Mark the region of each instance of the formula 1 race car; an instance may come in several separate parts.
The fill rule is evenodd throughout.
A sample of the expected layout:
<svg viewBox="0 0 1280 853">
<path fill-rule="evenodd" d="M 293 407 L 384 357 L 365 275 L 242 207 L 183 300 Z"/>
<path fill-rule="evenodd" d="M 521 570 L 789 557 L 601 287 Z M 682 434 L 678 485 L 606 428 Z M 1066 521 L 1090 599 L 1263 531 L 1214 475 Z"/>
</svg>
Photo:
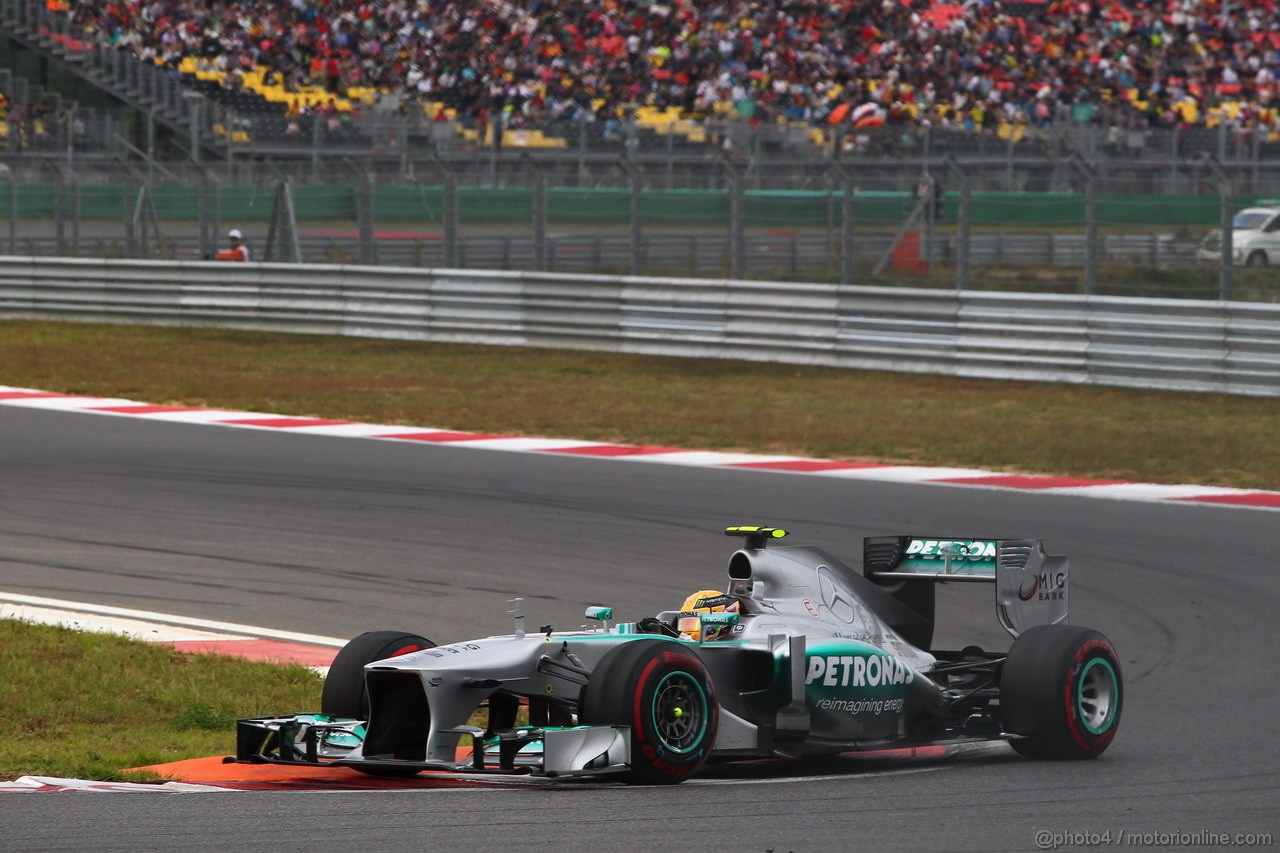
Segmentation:
<svg viewBox="0 0 1280 853">
<path fill-rule="evenodd" d="M 776 546 L 787 533 L 770 527 L 730 527 L 726 532 L 747 541 L 729 560 L 727 592 L 708 591 L 691 597 L 685 609 L 614 625 L 611 607 L 590 607 L 585 614 L 599 626 L 572 632 L 526 631 L 522 601 L 516 600 L 514 633 L 441 646 L 415 634 L 381 630 L 357 636 L 338 653 L 324 685 L 320 712 L 239 720 L 236 762 L 349 766 L 373 775 L 408 776 L 424 770 L 571 777 L 610 775 L 630 783 L 675 783 L 687 779 L 708 761 L 816 755 L 912 746 L 1003 740 L 1024 757 L 1081 760 L 1103 754 L 1117 733 L 1124 685 L 1116 650 L 1100 632 L 1067 625 L 1068 559 L 1046 554 L 1040 541 L 905 536 L 867 537 L 861 574 L 814 546 Z M 959 582 L 994 584 L 997 619 L 1015 639 L 1007 652 L 932 649 L 936 585 Z"/>
</svg>

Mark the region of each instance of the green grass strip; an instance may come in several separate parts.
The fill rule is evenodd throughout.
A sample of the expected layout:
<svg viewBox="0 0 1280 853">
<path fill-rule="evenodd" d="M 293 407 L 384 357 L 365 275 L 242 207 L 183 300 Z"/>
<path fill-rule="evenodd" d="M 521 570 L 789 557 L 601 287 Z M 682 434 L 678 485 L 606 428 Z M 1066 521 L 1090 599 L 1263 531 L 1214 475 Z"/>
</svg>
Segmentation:
<svg viewBox="0 0 1280 853">
<path fill-rule="evenodd" d="M 317 710 L 322 682 L 314 672 L 302 666 L 282 666 L 211 654 L 184 654 L 167 647 L 113 636 L 0 618 L 0 780 L 33 775 L 113 781 L 154 781 L 159 777 L 149 773 L 124 774 L 121 770 L 186 759 L 229 754 L 235 750 L 235 721 L 240 717 Z"/>
</svg>

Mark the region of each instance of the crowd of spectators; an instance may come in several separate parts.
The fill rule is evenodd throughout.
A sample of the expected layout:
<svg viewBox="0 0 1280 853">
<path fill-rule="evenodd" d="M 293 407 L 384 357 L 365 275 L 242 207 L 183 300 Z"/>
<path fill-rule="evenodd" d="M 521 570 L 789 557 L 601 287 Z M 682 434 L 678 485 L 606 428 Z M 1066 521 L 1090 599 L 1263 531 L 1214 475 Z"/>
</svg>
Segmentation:
<svg viewBox="0 0 1280 853">
<path fill-rule="evenodd" d="M 47 146 L 59 141 L 59 133 L 75 133 L 78 139 L 84 132 L 84 124 L 69 106 L 58 108 L 43 100 L 38 99 L 25 104 L 12 100 L 0 91 L 0 149 L 10 146 Z"/>
<path fill-rule="evenodd" d="M 969 0 L 952 5 L 908 0 L 659 0 L 197 0 L 78 0 L 69 9 L 74 23 L 123 50 L 174 65 L 184 56 L 199 56 L 229 74 L 260 66 L 288 91 L 319 84 L 336 95 L 353 86 L 382 89 L 412 104 L 443 103 L 465 120 L 486 120 L 501 110 L 510 126 L 586 117 L 613 117 L 637 105 L 680 108 L 686 115 L 829 125 L 868 121 L 986 129 L 1011 121 L 1038 128 L 1062 121 L 1114 121 L 1118 110 L 1128 125 L 1177 127 L 1203 123 L 1225 103 L 1233 104 L 1228 119 L 1237 127 L 1277 130 L 1277 78 L 1280 74 L 1280 11 L 1275 0 Z"/>
</svg>

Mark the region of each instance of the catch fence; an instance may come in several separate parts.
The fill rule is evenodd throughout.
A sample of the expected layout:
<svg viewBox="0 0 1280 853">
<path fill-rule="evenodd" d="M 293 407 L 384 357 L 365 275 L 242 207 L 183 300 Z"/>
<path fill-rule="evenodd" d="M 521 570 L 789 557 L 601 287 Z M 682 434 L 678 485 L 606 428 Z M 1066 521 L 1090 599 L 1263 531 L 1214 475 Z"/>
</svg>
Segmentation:
<svg viewBox="0 0 1280 853">
<path fill-rule="evenodd" d="M 668 187 L 662 175 L 633 161 L 617 161 L 588 185 L 530 162 L 495 185 L 476 172 L 432 161 L 408 178 L 349 168 L 314 182 L 303 172 L 275 169 L 253 182 L 231 181 L 212 171 L 149 175 L 132 169 L 0 177 L 0 251 L 23 256 L 201 259 L 217 251 L 230 227 L 244 231 L 255 259 L 294 262 L 811 281 L 926 288 L 1274 301 L 1280 291 L 1280 272 L 1232 266 L 1214 239 L 1238 209 L 1276 202 L 1271 197 L 1235 193 L 1235 181 L 1211 164 L 1182 193 L 1140 193 L 1096 162 L 1070 161 L 1059 192 L 985 190 L 1000 164 L 949 162 L 906 181 L 899 175 L 871 175 L 832 165 L 803 189 L 769 189 L 728 159 L 708 163 L 705 187 Z"/>
</svg>

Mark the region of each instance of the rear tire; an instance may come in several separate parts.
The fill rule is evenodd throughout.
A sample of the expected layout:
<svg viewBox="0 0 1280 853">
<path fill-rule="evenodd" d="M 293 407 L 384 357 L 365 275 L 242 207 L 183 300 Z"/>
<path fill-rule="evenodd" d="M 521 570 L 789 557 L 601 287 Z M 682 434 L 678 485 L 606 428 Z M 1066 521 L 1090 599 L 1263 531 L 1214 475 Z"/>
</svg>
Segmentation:
<svg viewBox="0 0 1280 853">
<path fill-rule="evenodd" d="M 706 667 L 693 651 L 678 642 L 659 640 L 635 640 L 609 651 L 595 668 L 580 700 L 579 723 L 624 725 L 631 726 L 631 769 L 621 778 L 629 784 L 676 784 L 690 777 L 706 762 L 715 741 L 718 725 L 718 705 L 714 685 Z"/>
<path fill-rule="evenodd" d="M 1000 708 L 1005 731 L 1022 737 L 1009 740 L 1013 749 L 1028 758 L 1073 760 L 1097 758 L 1109 747 L 1118 729 L 1123 701 L 1123 681 L 1118 657 L 1111 643 L 1098 631 L 1067 625 L 1042 625 L 1031 628 L 1016 639 L 1002 668 L 1000 679 Z"/>
<path fill-rule="evenodd" d="M 419 635 L 395 631 L 375 631 L 361 634 L 346 644 L 333 661 L 324 684 L 321 701 L 321 710 L 324 714 L 368 721 L 369 699 L 365 685 L 364 672 L 365 666 L 372 662 L 406 654 L 435 646 L 433 642 Z"/>
</svg>

